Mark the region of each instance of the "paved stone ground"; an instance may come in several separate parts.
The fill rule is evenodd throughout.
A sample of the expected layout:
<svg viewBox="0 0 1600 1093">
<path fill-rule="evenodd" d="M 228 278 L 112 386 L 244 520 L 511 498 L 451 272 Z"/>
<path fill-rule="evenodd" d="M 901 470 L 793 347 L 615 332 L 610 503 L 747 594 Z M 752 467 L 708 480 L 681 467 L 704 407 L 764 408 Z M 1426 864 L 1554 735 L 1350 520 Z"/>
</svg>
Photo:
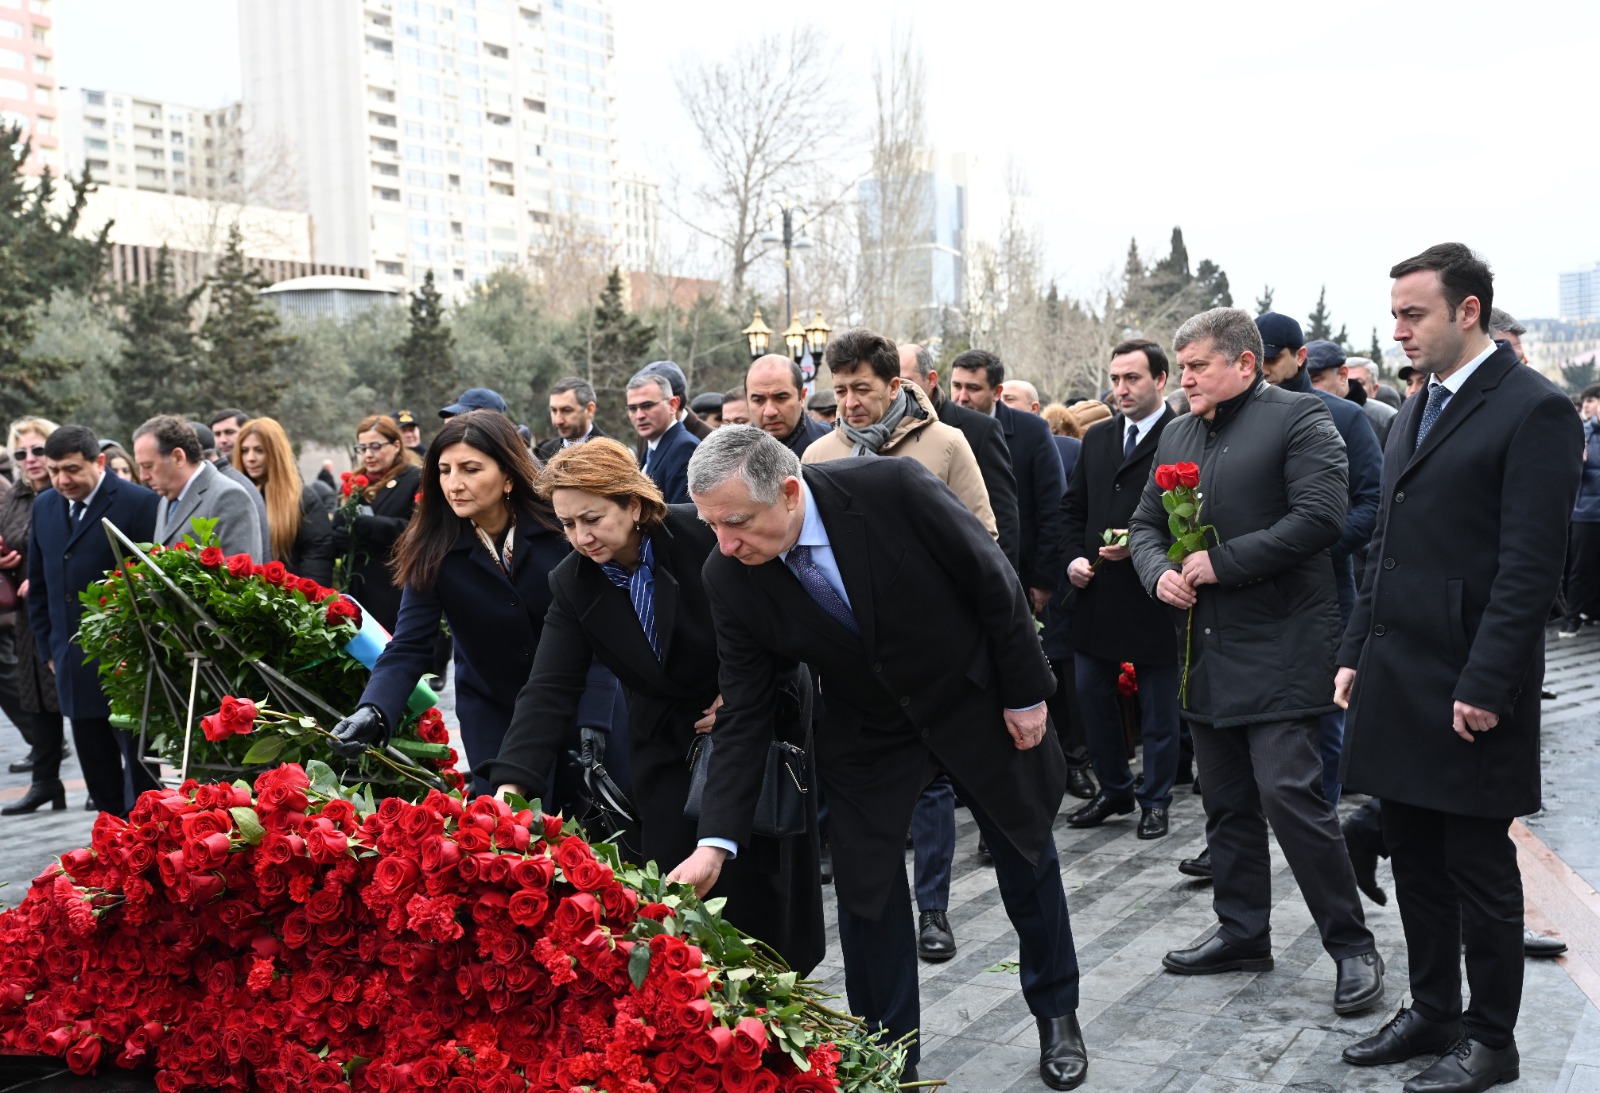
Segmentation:
<svg viewBox="0 0 1600 1093">
<path fill-rule="evenodd" d="M 1092 1059 L 1086 1089 L 1209 1093 L 1396 1089 L 1420 1064 L 1361 1070 L 1341 1063 L 1338 1052 L 1386 1020 L 1405 995 L 1405 942 L 1395 906 L 1364 905 L 1389 969 L 1389 994 L 1375 1012 L 1341 1019 L 1331 1011 L 1334 972 L 1284 861 L 1274 845 L 1274 969 L 1269 973 L 1190 978 L 1168 975 L 1159 968 L 1162 953 L 1203 940 L 1214 929 L 1209 886 L 1180 877 L 1173 866 L 1203 846 L 1201 801 L 1179 788 L 1168 838 L 1144 843 L 1125 819 L 1085 832 L 1055 825 L 1083 977 L 1081 1017 Z M 1546 810 L 1528 820 L 1523 846 L 1532 925 L 1556 931 L 1573 943 L 1572 957 L 1527 962 L 1521 1026 L 1522 1078 L 1505 1090 L 1600 1093 L 1600 894 L 1600 835 L 1594 802 L 1600 783 L 1600 628 L 1562 642 L 1550 633 L 1547 686 L 1559 695 L 1545 706 Z M 946 965 L 922 965 L 925 1041 L 921 1074 L 973 1093 L 1045 1090 L 1036 1075 L 1037 1040 L 1014 974 L 986 970 L 1018 954 L 990 869 L 976 861 L 976 827 L 963 811 L 949 912 L 961 951 Z M 1 903 L 15 903 L 54 853 L 86 843 L 91 823 L 80 788 L 70 793 L 71 810 L 0 819 Z M 833 906 L 829 901 L 830 957 L 817 972 L 831 989 L 843 993 Z M 0 718 L 0 765 L 22 754 L 21 738 Z M 0 799 L 15 795 L 27 777 L 0 773 Z M 1393 893 L 1386 863 L 1380 867 L 1380 882 Z M 78 777 L 71 762 L 63 777 Z"/>
</svg>

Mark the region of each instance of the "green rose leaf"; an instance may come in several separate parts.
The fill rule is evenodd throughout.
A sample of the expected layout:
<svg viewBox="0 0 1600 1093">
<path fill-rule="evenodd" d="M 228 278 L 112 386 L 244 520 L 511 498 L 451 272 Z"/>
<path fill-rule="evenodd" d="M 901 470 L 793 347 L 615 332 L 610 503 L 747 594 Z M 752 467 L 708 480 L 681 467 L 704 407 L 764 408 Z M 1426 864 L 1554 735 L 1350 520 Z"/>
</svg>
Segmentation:
<svg viewBox="0 0 1600 1093">
<path fill-rule="evenodd" d="M 651 958 L 651 950 L 649 944 L 640 942 L 635 944 L 629 954 L 628 967 L 629 975 L 636 989 L 642 989 L 649 970 Z"/>
<path fill-rule="evenodd" d="M 234 806 L 229 809 L 241 836 L 245 842 L 251 845 L 258 845 L 262 840 L 266 832 L 253 808 L 245 806 Z"/>
<path fill-rule="evenodd" d="M 256 740 L 241 759 L 241 763 L 246 766 L 271 763 L 278 758 L 289 741 L 284 737 L 276 735 L 272 736 L 264 736 Z"/>
</svg>

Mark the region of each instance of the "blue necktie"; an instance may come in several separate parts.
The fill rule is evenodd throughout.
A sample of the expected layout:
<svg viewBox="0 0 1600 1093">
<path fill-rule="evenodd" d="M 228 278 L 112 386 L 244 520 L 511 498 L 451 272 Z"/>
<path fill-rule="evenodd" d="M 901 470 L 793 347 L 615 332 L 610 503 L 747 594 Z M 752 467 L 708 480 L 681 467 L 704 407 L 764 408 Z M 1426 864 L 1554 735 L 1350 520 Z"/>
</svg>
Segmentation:
<svg viewBox="0 0 1600 1093">
<path fill-rule="evenodd" d="M 625 567 L 613 562 L 600 563 L 600 567 L 613 584 L 626 590 L 642 629 L 657 659 L 662 660 L 655 624 L 653 597 L 653 550 L 650 540 L 646 535 L 642 540 L 639 566 L 630 574 Z"/>
<path fill-rule="evenodd" d="M 1452 393 L 1448 387 L 1441 383 L 1434 383 L 1429 387 L 1427 401 L 1419 426 L 1415 448 L 1420 448 L 1426 437 L 1436 423 Z"/>
<path fill-rule="evenodd" d="M 797 544 L 788 553 L 785 561 L 810 597 L 832 618 L 852 634 L 859 634 L 859 626 L 850 608 L 824 575 L 811 560 L 811 547 Z"/>
<path fill-rule="evenodd" d="M 70 509 L 70 519 L 75 524 L 79 523 L 86 509 L 86 504 L 82 501 L 72 501 Z"/>
<path fill-rule="evenodd" d="M 1130 426 L 1127 432 L 1124 454 L 1126 460 L 1132 457 L 1139 441 L 1139 431 L 1137 426 Z"/>
</svg>

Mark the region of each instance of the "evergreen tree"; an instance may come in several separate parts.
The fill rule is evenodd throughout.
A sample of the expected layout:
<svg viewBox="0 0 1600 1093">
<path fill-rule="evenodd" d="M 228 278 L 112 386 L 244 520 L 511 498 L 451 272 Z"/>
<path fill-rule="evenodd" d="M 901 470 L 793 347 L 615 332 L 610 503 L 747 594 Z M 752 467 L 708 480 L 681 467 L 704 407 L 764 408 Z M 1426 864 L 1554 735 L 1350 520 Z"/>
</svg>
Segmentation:
<svg viewBox="0 0 1600 1093">
<path fill-rule="evenodd" d="M 1325 304 L 1325 284 L 1320 291 L 1316 307 L 1308 317 L 1309 326 L 1305 333 L 1306 340 L 1331 339 L 1332 333 L 1330 317 Z"/>
<path fill-rule="evenodd" d="M 1193 284 L 1198 290 L 1196 310 L 1205 310 L 1216 307 L 1232 307 L 1233 303 L 1227 275 L 1221 269 L 1208 259 L 1203 259 L 1197 269 Z"/>
<path fill-rule="evenodd" d="M 1272 311 L 1274 292 L 1273 286 L 1265 285 L 1263 295 L 1256 298 L 1257 315 Z"/>
<path fill-rule="evenodd" d="M 241 405 L 260 416 L 275 416 L 285 387 L 278 374 L 279 359 L 292 339 L 283 335 L 278 312 L 258 295 L 269 283 L 261 273 L 245 266 L 240 228 L 236 222 L 230 229 L 224 253 L 207 282 L 211 303 L 199 334 L 207 349 L 209 382 L 198 407 L 202 413 L 223 405 Z"/>
<path fill-rule="evenodd" d="M 1346 324 L 1342 324 L 1337 335 L 1330 339 L 1342 348 L 1348 356 L 1354 352 L 1353 346 L 1350 343 Z"/>
<path fill-rule="evenodd" d="M 627 311 L 623 298 L 624 281 L 619 268 L 613 267 L 586 329 L 580 332 L 585 341 L 590 381 L 596 388 L 618 396 L 624 391 L 627 381 L 646 362 L 643 358 L 655 340 L 654 331 L 638 317 Z"/>
<path fill-rule="evenodd" d="M 1372 329 L 1370 345 L 1366 354 L 1374 363 L 1375 368 L 1380 367 L 1383 359 L 1383 350 L 1377 332 L 1375 325 Z"/>
<path fill-rule="evenodd" d="M 198 342 L 193 330 L 191 311 L 194 295 L 177 293 L 170 254 L 165 245 L 158 253 L 155 270 L 147 283 L 124 290 L 120 298 L 122 318 L 117 328 L 124 341 L 115 371 L 115 384 L 125 433 L 149 418 L 162 413 L 194 414 L 207 412 L 214 407 L 201 404 L 208 382 Z"/>
<path fill-rule="evenodd" d="M 396 350 L 400 365 L 400 401 L 422 407 L 423 415 L 450 404 L 461 392 L 455 365 L 452 332 L 445 324 L 443 304 L 430 269 L 419 289 L 411 293 L 408 334 Z"/>
</svg>

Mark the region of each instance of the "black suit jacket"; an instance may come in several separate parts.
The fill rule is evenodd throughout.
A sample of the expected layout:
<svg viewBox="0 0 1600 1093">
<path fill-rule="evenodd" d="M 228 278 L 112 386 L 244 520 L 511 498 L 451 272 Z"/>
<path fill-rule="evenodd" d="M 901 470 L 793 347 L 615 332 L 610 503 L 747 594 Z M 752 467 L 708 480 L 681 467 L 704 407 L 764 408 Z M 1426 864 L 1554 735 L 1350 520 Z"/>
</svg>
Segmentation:
<svg viewBox="0 0 1600 1093">
<path fill-rule="evenodd" d="M 1020 550 L 1021 533 L 1019 524 L 1017 486 L 1013 472 L 1011 452 L 1000 424 L 996 419 L 958 405 L 942 396 L 936 410 L 941 423 L 957 428 L 962 432 L 974 454 L 985 485 L 996 524 L 998 541 L 1014 571 L 1021 573 Z"/>
<path fill-rule="evenodd" d="M 684 504 L 690 501 L 687 483 L 687 470 L 688 462 L 699 442 L 682 424 L 674 423 L 662 436 L 652 454 L 645 445 L 641 459 L 641 466 L 660 489 L 667 504 Z"/>
<path fill-rule="evenodd" d="M 541 443 L 536 450 L 536 456 L 542 463 L 546 463 L 563 448 L 563 438 L 558 435 Z M 597 421 L 591 421 L 591 430 L 586 436 L 584 440 L 609 436 L 600 427 Z"/>
<path fill-rule="evenodd" d="M 1141 439 L 1131 458 L 1125 458 L 1126 419 L 1121 416 L 1094 424 L 1087 432 L 1062 503 L 1066 563 L 1080 556 L 1096 562 L 1106 528 L 1128 528 L 1152 468 L 1161 433 L 1176 416 L 1170 408 L 1166 409 Z M 1169 665 L 1175 663 L 1176 651 L 1172 638 L 1170 609 L 1145 592 L 1131 559 L 1101 562 L 1088 586 L 1077 591 L 1068 640 L 1075 651 L 1107 660 Z"/>
<path fill-rule="evenodd" d="M 1544 626 L 1561 579 L 1566 531 L 1581 474 L 1583 439 L 1579 418 L 1564 393 L 1502 346 L 1483 362 L 1448 403 L 1421 446 L 1414 443 L 1426 397 L 1409 398 L 1392 425 L 1386 450 L 1378 528 L 1370 550 L 1367 583 L 1345 633 L 1338 664 L 1359 669 L 1346 729 L 1342 775 L 1349 789 L 1451 813 L 1498 818 L 1529 814 L 1540 808 L 1540 697 L 1544 656 Z M 1498 713 L 1500 724 L 1467 743 L 1450 730 L 1457 700 Z"/>
<path fill-rule="evenodd" d="M 73 644 L 83 607 L 78 595 L 118 563 L 101 522 L 108 519 L 135 542 L 149 542 L 154 536 L 159 496 L 145 487 L 124 481 L 107 469 L 87 511 L 77 523 L 70 522 L 68 501 L 54 489 L 45 490 L 34 502 L 28 545 L 28 616 L 41 657 L 54 660 L 61 713 L 69 718 L 104 718 L 110 712 L 98 682 L 98 662 L 84 663 L 83 652 Z"/>
<path fill-rule="evenodd" d="M 780 558 L 752 567 L 716 552 L 706 560 L 704 576 L 716 629 L 724 704 L 718 718 L 719 743 L 711 773 L 716 792 L 701 816 L 700 834 L 747 843 L 778 687 L 791 661 L 805 660 L 820 677 L 825 711 L 817 732 L 817 767 L 827 794 L 832 824 L 851 827 L 851 844 L 835 841 L 836 884 L 842 905 L 873 918 L 882 912 L 890 870 L 903 868 L 904 839 L 913 804 L 935 766 L 957 774 L 965 792 L 988 812 L 1020 851 L 1035 858 L 1046 844 L 1065 784 L 1065 761 L 1051 729 L 1040 747 L 1018 752 L 1004 725 L 1003 710 L 1042 703 L 1056 687 L 1022 589 L 994 540 L 948 488 L 914 459 L 848 459 L 801 469 L 829 538 L 860 633 L 854 636 L 815 603 Z"/>
<path fill-rule="evenodd" d="M 1064 579 L 1064 569 L 1060 506 L 1066 483 L 1060 458 L 1046 422 L 1036 415 L 1017 411 L 1001 402 L 996 402 L 995 416 L 1005 435 L 1015 479 L 1019 520 L 1019 570 L 1024 586 L 1054 591 Z"/>
</svg>

